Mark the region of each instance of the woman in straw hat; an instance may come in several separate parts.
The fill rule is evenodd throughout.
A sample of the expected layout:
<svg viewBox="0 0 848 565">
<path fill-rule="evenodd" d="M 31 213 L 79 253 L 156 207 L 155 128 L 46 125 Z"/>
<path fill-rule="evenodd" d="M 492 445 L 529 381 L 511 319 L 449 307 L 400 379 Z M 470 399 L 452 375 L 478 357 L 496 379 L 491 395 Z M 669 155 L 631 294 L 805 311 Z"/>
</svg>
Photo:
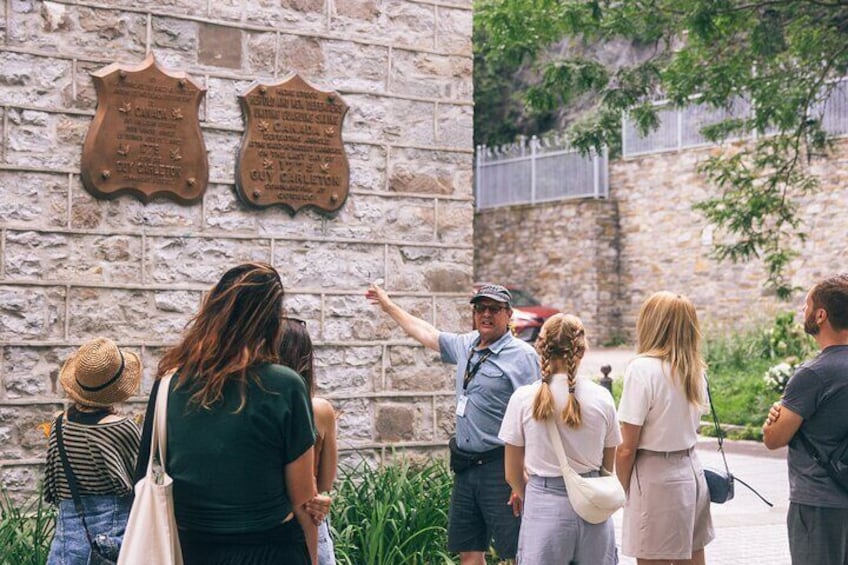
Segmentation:
<svg viewBox="0 0 848 565">
<path fill-rule="evenodd" d="M 577 370 L 587 348 L 584 326 L 578 317 L 557 313 L 545 322 L 536 341 L 536 349 L 540 358 L 542 380 L 518 388 L 510 399 L 499 434 L 505 445 L 505 468 L 507 480 L 524 502 L 517 557 L 519 563 L 529 565 L 550 565 L 574 563 L 597 565 L 613 565 L 618 563 L 612 518 L 597 524 L 587 522 L 577 515 L 569 501 L 559 461 L 547 427 L 548 418 L 553 418 L 570 466 L 585 477 L 611 473 L 616 449 L 621 440 L 613 399 L 609 391 L 589 380 L 577 377 Z"/>
<path fill-rule="evenodd" d="M 134 353 L 119 348 L 112 340 L 100 337 L 86 343 L 66 361 L 60 372 L 59 379 L 72 404 L 58 416 L 50 431 L 45 476 L 45 501 L 58 506 L 58 517 L 47 565 L 87 563 L 91 549 L 89 534 L 102 553 L 116 557 L 130 509 L 133 484 L 133 469 L 139 445 L 139 431 L 133 419 L 116 415 L 115 405 L 124 401 L 138 390 L 141 376 L 141 362 Z M 60 452 L 59 427 L 68 464 L 75 479 L 83 516 L 77 511 Z"/>
<path fill-rule="evenodd" d="M 310 560 L 301 525 L 293 517 L 293 510 L 306 504 L 317 493 L 312 471 L 314 440 L 311 405 L 304 381 L 296 372 L 279 364 L 283 326 L 283 286 L 276 269 L 264 263 L 247 263 L 228 270 L 205 298 L 198 314 L 189 323 L 179 343 L 164 354 L 157 371 L 160 377 L 176 370 L 168 397 L 166 469 L 172 478 L 175 514 L 185 565 L 252 564 L 309 564 Z"/>
<path fill-rule="evenodd" d="M 701 415 L 708 411 L 705 369 L 700 347 L 701 335 L 695 306 L 684 296 L 665 291 L 652 294 L 642 305 L 637 321 L 637 357 L 627 366 L 619 409 L 623 440 L 616 457 L 616 472 L 628 495 L 624 511 L 622 550 L 624 555 L 636 557 L 639 565 L 704 565 L 705 561 L 704 548 L 714 537 L 711 520 L 709 495 L 704 473 L 694 448 Z"/>
</svg>

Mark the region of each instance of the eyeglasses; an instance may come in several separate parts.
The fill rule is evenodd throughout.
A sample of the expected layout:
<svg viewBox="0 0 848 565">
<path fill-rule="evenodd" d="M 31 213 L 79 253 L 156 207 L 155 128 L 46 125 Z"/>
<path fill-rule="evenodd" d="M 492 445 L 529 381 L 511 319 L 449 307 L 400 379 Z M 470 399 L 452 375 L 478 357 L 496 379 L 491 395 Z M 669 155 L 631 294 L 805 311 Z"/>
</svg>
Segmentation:
<svg viewBox="0 0 848 565">
<path fill-rule="evenodd" d="M 480 314 L 484 313 L 488 311 L 494 315 L 496 315 L 500 312 L 508 309 L 508 306 L 497 305 L 481 304 L 473 304 L 473 312 Z"/>
</svg>

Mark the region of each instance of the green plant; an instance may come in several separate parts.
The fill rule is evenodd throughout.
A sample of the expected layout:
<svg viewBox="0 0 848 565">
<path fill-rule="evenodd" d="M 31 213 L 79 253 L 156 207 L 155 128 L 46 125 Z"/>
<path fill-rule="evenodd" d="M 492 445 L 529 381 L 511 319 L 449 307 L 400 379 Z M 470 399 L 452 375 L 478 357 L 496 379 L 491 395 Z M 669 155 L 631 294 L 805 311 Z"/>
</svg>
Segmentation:
<svg viewBox="0 0 848 565">
<path fill-rule="evenodd" d="M 435 459 L 415 466 L 403 457 L 396 463 L 372 468 L 365 460 L 356 467 L 341 468 L 331 512 L 331 522 L 338 563 L 350 565 L 395 565 L 454 564 L 454 559 L 446 550 L 447 514 L 452 483 L 452 478 L 443 460 Z"/>
<path fill-rule="evenodd" d="M 40 492 L 34 497 L 20 504 L 15 503 L 4 488 L 0 485 L 0 562 L 4 565 L 43 565 L 46 561 L 55 526 L 55 510 L 52 506 L 44 504 Z"/>
<path fill-rule="evenodd" d="M 784 312 L 777 315 L 772 327 L 763 332 L 761 340 L 761 357 L 768 359 L 782 359 L 788 357 L 795 357 L 802 360 L 810 356 L 815 348 L 815 343 L 811 337 L 805 333 L 803 325 L 796 321 L 794 312 Z"/>
</svg>

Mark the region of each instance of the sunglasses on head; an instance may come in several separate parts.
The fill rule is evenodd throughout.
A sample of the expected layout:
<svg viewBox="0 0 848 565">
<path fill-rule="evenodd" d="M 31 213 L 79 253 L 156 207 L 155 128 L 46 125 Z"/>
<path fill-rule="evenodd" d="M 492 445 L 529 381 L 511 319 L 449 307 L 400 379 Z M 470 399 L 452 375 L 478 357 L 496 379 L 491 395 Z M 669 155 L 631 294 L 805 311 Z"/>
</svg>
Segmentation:
<svg viewBox="0 0 848 565">
<path fill-rule="evenodd" d="M 300 326 L 306 326 L 306 321 L 302 319 L 294 317 L 286 316 L 282 319 L 289 321 L 302 325 Z"/>
<path fill-rule="evenodd" d="M 489 304 L 482 304 L 478 303 L 473 305 L 473 309 L 475 313 L 484 313 L 487 311 L 493 314 L 497 314 L 502 311 L 508 309 L 509 307 L 505 305 Z"/>
</svg>

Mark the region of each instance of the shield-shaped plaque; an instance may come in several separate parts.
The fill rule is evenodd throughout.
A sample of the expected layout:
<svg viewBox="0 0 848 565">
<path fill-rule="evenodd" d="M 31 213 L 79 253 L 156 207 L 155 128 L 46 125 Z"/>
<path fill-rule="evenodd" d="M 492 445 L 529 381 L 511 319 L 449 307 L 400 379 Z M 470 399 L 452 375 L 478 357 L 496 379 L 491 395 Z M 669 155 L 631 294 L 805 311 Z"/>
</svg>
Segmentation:
<svg viewBox="0 0 848 565">
<path fill-rule="evenodd" d="M 85 188 L 97 198 L 112 198 L 128 192 L 146 203 L 159 194 L 183 204 L 193 203 L 202 197 L 208 182 L 208 168 L 207 155 L 199 124 L 198 108 L 206 91 L 184 73 L 166 71 L 157 64 L 151 53 L 138 65 L 112 64 L 92 74 L 98 100 L 96 113 L 85 140 L 82 154 L 81 175 Z"/>
<path fill-rule="evenodd" d="M 271 84 L 254 83 L 239 98 L 246 121 L 245 131 L 239 151 L 236 168 L 236 188 L 244 202 L 257 207 L 281 205 L 293 215 L 302 208 L 312 207 L 325 214 L 332 215 L 339 210 L 347 198 L 349 187 L 349 166 L 341 134 L 343 120 L 348 107 L 337 93 L 316 89 L 295 73 L 278 82 Z"/>
</svg>

